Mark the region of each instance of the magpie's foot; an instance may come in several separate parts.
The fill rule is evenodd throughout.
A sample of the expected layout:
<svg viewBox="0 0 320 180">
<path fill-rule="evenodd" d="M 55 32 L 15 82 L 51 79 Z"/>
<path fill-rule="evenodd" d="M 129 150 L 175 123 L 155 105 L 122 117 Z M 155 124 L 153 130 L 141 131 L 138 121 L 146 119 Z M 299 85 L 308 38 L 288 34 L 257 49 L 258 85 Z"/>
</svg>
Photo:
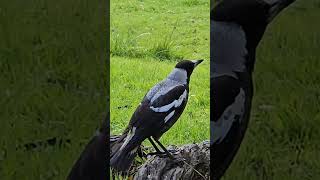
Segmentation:
<svg viewBox="0 0 320 180">
<path fill-rule="evenodd" d="M 165 152 L 152 152 L 145 155 L 147 156 L 145 157 L 155 155 L 157 156 L 161 156 L 165 154 Z"/>
<path fill-rule="evenodd" d="M 173 155 L 175 155 L 179 154 L 179 151 L 174 149 L 169 149 L 168 152 Z"/>
<path fill-rule="evenodd" d="M 160 158 L 167 158 L 174 159 L 174 156 L 169 153 L 165 152 L 156 152 L 152 153 L 148 153 L 148 155 L 154 155 Z"/>
<path fill-rule="evenodd" d="M 175 161 L 179 161 L 183 162 L 187 160 L 186 159 L 182 157 L 177 157 L 176 156 Z"/>
<path fill-rule="evenodd" d="M 160 158 L 167 158 L 167 157 L 170 157 L 170 155 L 168 156 L 168 154 L 164 152 L 162 152 L 161 154 L 157 154 L 158 157 L 160 157 Z M 171 156 L 172 156 L 172 155 Z"/>
<path fill-rule="evenodd" d="M 179 165 L 183 165 L 186 160 L 185 158 L 180 157 L 176 157 L 173 159 L 174 163 L 175 163 Z"/>
<path fill-rule="evenodd" d="M 148 154 L 146 154 L 146 153 L 142 151 L 138 151 L 138 156 L 141 158 L 147 158 Z"/>
<path fill-rule="evenodd" d="M 139 155 L 140 158 L 145 159 L 148 157 L 148 154 L 144 153 L 140 156 Z"/>
<path fill-rule="evenodd" d="M 161 158 L 166 158 L 175 159 L 174 155 L 180 154 L 179 153 L 179 151 L 173 150 L 168 150 L 168 152 L 152 152 L 147 154 L 146 156 L 150 156 L 155 155 Z"/>
</svg>

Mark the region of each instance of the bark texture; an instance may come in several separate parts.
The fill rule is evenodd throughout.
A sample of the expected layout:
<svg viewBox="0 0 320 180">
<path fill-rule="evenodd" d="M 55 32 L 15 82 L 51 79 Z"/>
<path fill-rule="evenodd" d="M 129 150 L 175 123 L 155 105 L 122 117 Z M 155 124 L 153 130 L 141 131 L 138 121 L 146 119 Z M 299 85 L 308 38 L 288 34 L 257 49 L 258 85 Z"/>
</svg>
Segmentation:
<svg viewBox="0 0 320 180">
<path fill-rule="evenodd" d="M 210 161 L 210 145 L 209 141 L 202 141 L 204 142 L 193 144 L 187 144 L 179 147 L 175 146 L 170 146 L 166 148 L 172 153 L 175 159 L 173 160 L 168 157 L 164 157 L 153 155 L 147 157 L 146 161 L 142 164 L 136 163 L 131 170 L 134 174 L 129 176 L 135 180 L 146 180 L 144 179 L 153 180 L 176 180 L 180 179 L 187 180 L 193 180 L 210 179 L 209 169 Z M 110 139 L 111 147 L 113 142 L 115 142 L 118 136 L 112 136 Z M 141 151 L 145 151 L 153 148 L 141 147 Z"/>
</svg>

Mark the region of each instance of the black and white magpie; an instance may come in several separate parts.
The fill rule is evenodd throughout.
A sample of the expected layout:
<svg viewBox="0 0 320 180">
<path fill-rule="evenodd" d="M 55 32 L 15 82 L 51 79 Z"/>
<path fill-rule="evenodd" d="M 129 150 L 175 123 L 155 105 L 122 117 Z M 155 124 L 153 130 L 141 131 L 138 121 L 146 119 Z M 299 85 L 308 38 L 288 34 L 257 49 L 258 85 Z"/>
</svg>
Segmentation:
<svg viewBox="0 0 320 180">
<path fill-rule="evenodd" d="M 211 137 L 210 145 L 211 151 L 211 175 L 214 180 L 220 179 L 232 161 L 242 141 L 246 131 L 250 115 L 251 103 L 253 95 L 253 89 L 252 74 L 254 67 L 256 56 L 256 49 L 265 31 L 267 26 L 278 13 L 291 4 L 295 0 L 223 0 L 216 5 L 211 12 L 211 34 L 210 53 L 211 57 L 210 64 L 210 78 L 211 88 L 210 92 L 211 100 L 211 121 L 210 125 Z"/>
<path fill-rule="evenodd" d="M 151 88 L 133 114 L 129 123 L 129 124 L 120 138 L 111 148 L 110 163 L 111 168 L 119 172 L 124 172 L 128 171 L 140 145 L 145 139 L 148 139 L 158 153 L 165 153 L 172 158 L 171 155 L 159 141 L 160 137 L 168 130 L 169 130 L 178 119 L 182 113 L 188 101 L 189 85 L 190 77 L 195 67 L 204 60 L 195 60 L 191 61 L 187 60 L 183 60 L 177 64 L 171 73 L 167 76 L 168 77 Z M 162 148 L 164 152 L 161 152 L 152 139 Z"/>
</svg>

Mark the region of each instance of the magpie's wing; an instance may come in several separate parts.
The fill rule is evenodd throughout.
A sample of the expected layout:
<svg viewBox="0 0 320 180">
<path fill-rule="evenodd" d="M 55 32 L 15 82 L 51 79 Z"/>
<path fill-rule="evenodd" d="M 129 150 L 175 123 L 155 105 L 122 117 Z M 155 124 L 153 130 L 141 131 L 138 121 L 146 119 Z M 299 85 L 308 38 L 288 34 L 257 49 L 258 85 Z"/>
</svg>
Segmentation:
<svg viewBox="0 0 320 180">
<path fill-rule="evenodd" d="M 151 98 L 150 107 L 156 112 L 166 112 L 170 110 L 170 109 L 174 107 L 176 108 L 180 106 L 184 100 L 186 100 L 188 96 L 187 95 L 187 86 L 182 84 L 178 84 L 167 88 L 164 90 L 158 92 Z"/>
<path fill-rule="evenodd" d="M 210 148 L 211 150 L 211 158 L 213 161 L 211 168 L 214 179 L 219 179 L 224 173 L 233 159 L 241 143 L 245 133 L 249 119 L 252 94 L 252 86 L 251 79 L 247 77 L 243 78 L 242 75 L 237 74 L 237 77 L 225 75 L 212 78 L 211 83 L 211 111 L 213 114 L 210 124 L 211 142 Z M 248 81 L 244 80 L 248 78 Z"/>
<path fill-rule="evenodd" d="M 213 117 L 211 120 L 211 129 L 212 127 L 211 134 L 212 132 L 211 140 L 211 144 L 215 144 L 220 142 L 224 140 L 229 133 L 233 133 L 231 130 L 233 126 L 238 125 L 242 120 L 244 116 L 245 104 L 245 93 L 244 88 L 241 87 L 239 80 L 231 76 L 224 75 L 219 77 L 213 78 L 212 83 L 213 88 L 211 88 L 212 101 L 211 112 L 213 113 Z"/>
<path fill-rule="evenodd" d="M 141 139 L 146 138 L 159 132 L 160 134 L 172 125 L 175 122 L 170 120 L 176 120 L 180 116 L 183 109 L 186 103 L 187 99 L 187 86 L 180 84 L 174 84 L 174 85 L 159 87 L 157 88 L 157 92 L 152 92 L 152 96 L 148 96 L 148 93 L 132 115 L 128 129 L 135 127 L 136 129 L 136 134 L 140 134 Z M 149 90 L 153 91 L 153 89 Z"/>
<path fill-rule="evenodd" d="M 151 97 L 150 95 L 149 97 L 150 91 L 155 91 L 152 88 L 137 108 L 134 113 L 131 119 L 130 123 L 130 127 L 134 126 L 139 127 L 147 126 L 149 122 L 157 121 L 161 122 L 165 118 L 168 113 L 176 108 L 181 107 L 181 105 L 185 105 L 187 98 L 188 98 L 187 93 L 187 85 L 177 84 L 170 86 L 164 86 L 164 88 L 160 88 L 156 86 L 157 88 L 157 92 L 153 92 Z"/>
</svg>

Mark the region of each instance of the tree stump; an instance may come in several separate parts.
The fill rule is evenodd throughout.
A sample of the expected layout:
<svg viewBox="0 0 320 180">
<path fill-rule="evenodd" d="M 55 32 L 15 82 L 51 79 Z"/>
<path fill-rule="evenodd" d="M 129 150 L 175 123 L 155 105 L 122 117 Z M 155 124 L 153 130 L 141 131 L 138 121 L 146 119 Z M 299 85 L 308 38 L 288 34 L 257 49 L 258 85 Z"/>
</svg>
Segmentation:
<svg viewBox="0 0 320 180">
<path fill-rule="evenodd" d="M 132 176 L 134 180 L 146 180 L 144 179 L 153 180 L 173 180 L 178 179 L 189 180 L 193 180 L 210 179 L 209 167 L 210 163 L 210 141 L 204 141 L 200 143 L 191 144 L 187 144 L 179 147 L 175 146 L 171 146 L 167 147 L 168 151 L 173 152 L 174 159 L 170 159 L 169 157 L 161 157 L 156 155 L 148 156 L 146 160 L 143 164 L 135 164 L 129 172 L 134 172 L 133 176 Z M 118 136 L 111 136 L 110 141 L 112 147 L 112 142 L 115 142 Z M 145 149 L 152 149 L 148 148 L 141 147 L 142 151 Z"/>
</svg>

